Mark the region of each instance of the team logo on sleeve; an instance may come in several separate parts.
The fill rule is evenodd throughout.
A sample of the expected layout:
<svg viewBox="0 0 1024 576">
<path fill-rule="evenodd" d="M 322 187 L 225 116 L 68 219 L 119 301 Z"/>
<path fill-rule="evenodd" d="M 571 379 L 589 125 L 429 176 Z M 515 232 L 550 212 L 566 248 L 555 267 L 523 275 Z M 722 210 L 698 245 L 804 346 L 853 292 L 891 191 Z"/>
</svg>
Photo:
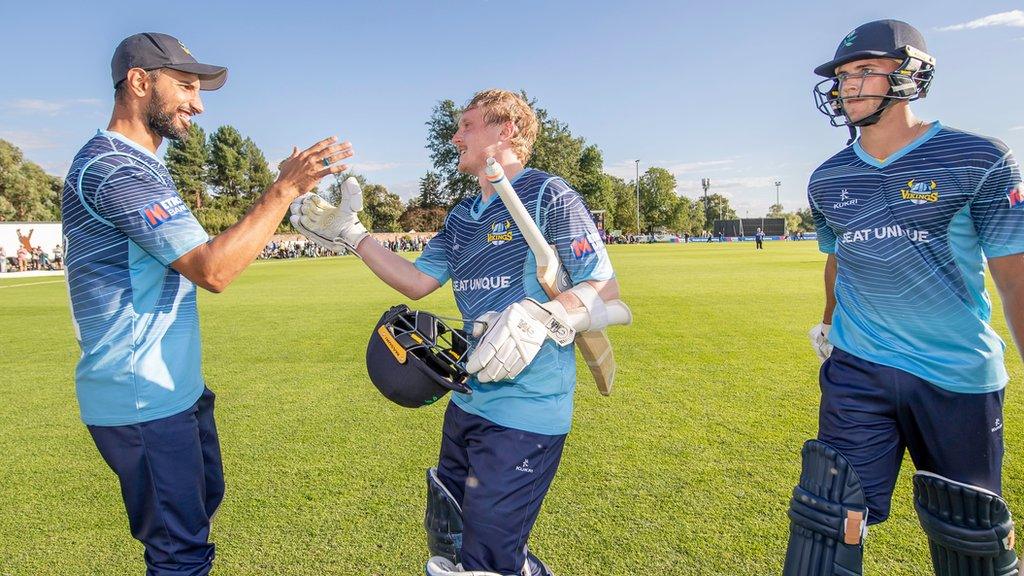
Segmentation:
<svg viewBox="0 0 1024 576">
<path fill-rule="evenodd" d="M 491 224 L 491 233 L 487 235 L 487 243 L 497 246 L 513 240 L 512 224 L 510 220 L 506 220 L 503 222 L 496 222 Z"/>
<path fill-rule="evenodd" d="M 924 182 L 915 182 L 915 180 L 910 180 L 907 184 L 907 188 L 900 190 L 901 198 L 915 204 L 933 203 L 938 201 L 939 197 L 937 189 L 938 184 L 934 181 Z"/>
<path fill-rule="evenodd" d="M 1024 204 L 1024 191 L 1021 190 L 1021 184 L 1019 183 L 1008 189 L 1007 195 L 1010 208 L 1021 208 Z"/>
<path fill-rule="evenodd" d="M 589 255 L 596 253 L 598 250 L 603 249 L 603 243 L 599 236 L 592 232 L 579 236 L 571 241 L 571 247 L 572 253 L 575 259 L 581 259 Z"/>
<path fill-rule="evenodd" d="M 180 197 L 172 197 L 147 206 L 139 210 L 139 213 L 143 218 L 148 226 L 154 229 L 181 214 L 187 213 L 190 210 Z"/>
</svg>

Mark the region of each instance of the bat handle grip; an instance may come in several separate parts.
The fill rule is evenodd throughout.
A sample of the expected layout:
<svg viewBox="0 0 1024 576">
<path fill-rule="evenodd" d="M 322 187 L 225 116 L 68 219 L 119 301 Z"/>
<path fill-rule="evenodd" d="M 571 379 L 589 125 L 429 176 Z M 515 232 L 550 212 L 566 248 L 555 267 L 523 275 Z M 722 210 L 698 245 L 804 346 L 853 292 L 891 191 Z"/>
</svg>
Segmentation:
<svg viewBox="0 0 1024 576">
<path fill-rule="evenodd" d="M 493 157 L 488 157 L 486 163 L 485 174 L 489 180 L 494 181 L 501 180 L 504 176 L 504 170 L 500 163 Z"/>
</svg>

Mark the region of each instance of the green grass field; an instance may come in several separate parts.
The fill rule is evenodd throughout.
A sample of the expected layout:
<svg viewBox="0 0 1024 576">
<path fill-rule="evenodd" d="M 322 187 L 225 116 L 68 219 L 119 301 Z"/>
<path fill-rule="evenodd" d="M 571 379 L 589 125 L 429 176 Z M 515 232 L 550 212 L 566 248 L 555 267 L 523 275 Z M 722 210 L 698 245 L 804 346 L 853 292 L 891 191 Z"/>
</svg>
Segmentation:
<svg viewBox="0 0 1024 576">
<path fill-rule="evenodd" d="M 624 296 L 635 312 L 635 325 L 610 330 L 620 368 L 613 396 L 599 396 L 589 375 L 581 370 L 574 424 L 559 472 L 530 541 L 532 549 L 561 576 L 779 574 L 788 532 L 787 501 L 799 473 L 799 446 L 816 431 L 817 365 L 804 334 L 820 318 L 822 257 L 813 243 L 769 243 L 762 253 L 746 245 L 670 245 L 610 247 Z M 444 403 L 418 410 L 401 409 L 385 401 L 366 379 L 363 356 L 368 335 L 382 311 L 404 298 L 377 282 L 357 259 L 334 259 L 255 263 L 225 294 L 200 296 L 205 374 L 214 391 L 229 492 L 213 526 L 218 555 L 215 573 L 234 575 L 419 575 L 427 555 L 422 528 L 425 468 L 435 464 Z M 115 478 L 103 462 L 78 417 L 72 375 L 79 352 L 72 336 L 64 283 L 44 278 L 0 281 L 0 575 L 75 574 L 142 574 L 142 546 L 130 537 Z M 925 543 L 910 502 L 910 461 L 906 461 L 889 522 L 872 529 L 867 545 L 867 574 L 904 575 L 931 573 Z M 1019 461 L 1022 363 L 1011 345 L 1008 353 L 1012 380 L 1006 402 L 1006 496 L 1024 511 L 1024 465 Z M 449 287 L 413 306 L 447 315 L 456 313 Z M 1001 312 L 996 313 L 996 326 L 1008 338 Z"/>
</svg>

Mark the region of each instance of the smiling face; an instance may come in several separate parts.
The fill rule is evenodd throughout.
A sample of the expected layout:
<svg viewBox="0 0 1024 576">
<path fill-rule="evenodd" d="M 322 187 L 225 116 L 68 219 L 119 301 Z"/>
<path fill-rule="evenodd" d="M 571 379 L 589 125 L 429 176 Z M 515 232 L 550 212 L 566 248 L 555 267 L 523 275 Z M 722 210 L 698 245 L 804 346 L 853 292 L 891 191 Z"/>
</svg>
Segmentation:
<svg viewBox="0 0 1024 576">
<path fill-rule="evenodd" d="M 874 113 L 881 105 L 890 88 L 890 82 L 887 75 L 899 68 L 901 62 L 888 58 L 875 58 L 854 61 L 836 68 L 836 75 L 839 81 L 839 90 L 842 101 L 843 110 L 851 122 L 857 122 Z"/>
<path fill-rule="evenodd" d="M 200 82 L 197 75 L 168 69 L 162 69 L 155 76 L 148 104 L 145 113 L 147 126 L 161 137 L 182 140 L 187 137 L 191 123 L 191 116 L 203 113 L 203 105 L 199 96 Z"/>
<path fill-rule="evenodd" d="M 482 174 L 485 168 L 487 157 L 496 156 L 498 148 L 502 142 L 502 132 L 505 127 L 501 124 L 492 124 L 487 122 L 483 107 L 477 106 L 465 110 L 459 118 L 458 129 L 451 140 L 459 152 L 458 170 L 462 173 L 476 175 Z"/>
</svg>

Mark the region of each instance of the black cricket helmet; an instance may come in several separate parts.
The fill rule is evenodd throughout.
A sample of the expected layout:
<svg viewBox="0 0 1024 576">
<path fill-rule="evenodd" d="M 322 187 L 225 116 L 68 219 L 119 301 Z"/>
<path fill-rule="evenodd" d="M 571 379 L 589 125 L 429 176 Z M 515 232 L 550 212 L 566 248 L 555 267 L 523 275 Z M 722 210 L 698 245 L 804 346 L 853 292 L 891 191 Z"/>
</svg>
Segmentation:
<svg viewBox="0 0 1024 576">
<path fill-rule="evenodd" d="M 861 25 L 844 37 L 837 49 L 833 59 L 815 68 L 814 73 L 826 78 L 815 86 L 813 90 L 818 110 L 830 118 L 831 125 L 852 127 L 868 126 L 877 123 L 885 109 L 900 101 L 914 101 L 927 95 L 935 69 L 935 60 L 927 51 L 927 46 L 922 34 L 910 24 L 895 20 L 878 20 Z M 845 113 L 841 91 L 842 77 L 836 75 L 835 68 L 854 61 L 874 58 L 889 58 L 901 61 L 900 67 L 890 73 L 865 72 L 864 76 L 886 76 L 889 81 L 889 90 L 885 95 L 873 96 L 881 100 L 878 110 L 866 117 L 853 122 Z"/>
<path fill-rule="evenodd" d="M 413 408 L 429 405 L 440 399 L 450 390 L 466 393 L 471 392 L 466 383 L 468 377 L 463 360 L 470 346 L 465 332 L 451 328 L 435 315 L 426 312 L 410 310 L 406 305 L 396 305 L 383 314 L 370 337 L 366 355 L 367 370 L 371 381 L 384 396 L 401 406 Z"/>
</svg>

